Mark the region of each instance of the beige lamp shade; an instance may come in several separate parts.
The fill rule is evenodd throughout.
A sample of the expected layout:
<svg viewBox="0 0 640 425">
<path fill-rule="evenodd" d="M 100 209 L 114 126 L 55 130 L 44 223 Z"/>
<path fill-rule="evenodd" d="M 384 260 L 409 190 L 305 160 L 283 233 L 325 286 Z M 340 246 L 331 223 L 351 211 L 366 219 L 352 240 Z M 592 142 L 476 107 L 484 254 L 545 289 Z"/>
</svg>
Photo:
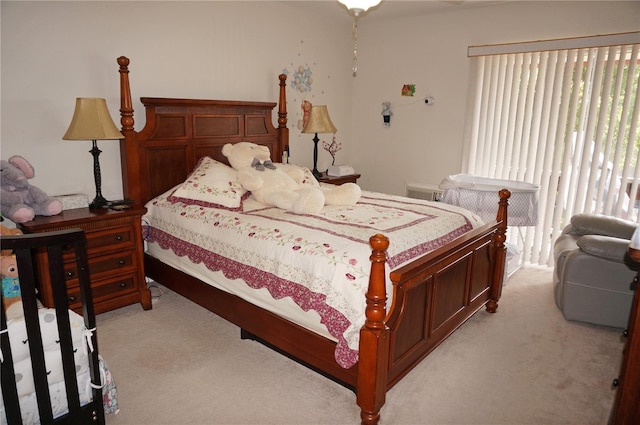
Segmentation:
<svg viewBox="0 0 640 425">
<path fill-rule="evenodd" d="M 68 129 L 63 137 L 63 140 L 115 140 L 125 138 L 115 125 L 107 108 L 105 99 L 99 98 L 77 98 L 74 114 Z"/>
<path fill-rule="evenodd" d="M 338 131 L 332 122 L 327 109 L 327 105 L 315 105 L 312 106 L 307 124 L 302 131 L 302 133 L 334 133 Z"/>
</svg>

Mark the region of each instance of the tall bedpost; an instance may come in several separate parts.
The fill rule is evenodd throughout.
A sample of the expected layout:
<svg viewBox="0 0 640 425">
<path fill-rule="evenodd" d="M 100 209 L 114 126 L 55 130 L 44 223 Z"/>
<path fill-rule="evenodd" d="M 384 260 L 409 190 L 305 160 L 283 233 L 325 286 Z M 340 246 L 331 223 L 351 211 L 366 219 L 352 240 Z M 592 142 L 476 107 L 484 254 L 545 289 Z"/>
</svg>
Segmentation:
<svg viewBox="0 0 640 425">
<path fill-rule="evenodd" d="M 498 227 L 492 238 L 492 253 L 494 261 L 493 275 L 492 277 L 490 298 L 486 306 L 486 310 L 491 313 L 495 313 L 498 306 L 498 301 L 501 296 L 504 277 L 504 271 L 506 264 L 506 249 L 505 244 L 508 222 L 507 218 L 508 204 L 508 200 L 512 193 L 506 189 L 499 190 L 499 202 L 498 211 L 496 219 L 498 223 Z"/>
<path fill-rule="evenodd" d="M 280 151 L 276 160 L 280 162 L 284 150 L 288 151 L 289 131 L 287 124 L 287 115 L 286 92 L 286 80 L 287 76 L 284 74 L 279 74 L 279 94 L 278 125 L 278 143 Z"/>
<path fill-rule="evenodd" d="M 389 328 L 385 325 L 387 295 L 386 294 L 386 276 L 385 272 L 386 252 L 389 245 L 389 239 L 379 233 L 370 238 L 372 253 L 370 259 L 372 263 L 368 289 L 366 295 L 365 323 L 360 332 L 359 356 L 357 384 L 357 402 L 361 409 L 361 420 L 363 425 L 376 425 L 380 418 L 380 411 L 385 402 L 389 357 Z"/>
<path fill-rule="evenodd" d="M 134 127 L 133 111 L 130 87 L 128 66 L 130 61 L 127 57 L 122 56 L 117 59 L 117 63 L 119 64 L 120 82 L 120 91 L 121 105 L 120 107 L 122 132 L 133 131 Z"/>
<path fill-rule="evenodd" d="M 132 101 L 129 78 L 129 71 L 128 66 L 130 61 L 126 56 L 122 56 L 116 59 L 119 65 L 120 81 L 120 97 L 121 131 L 124 136 L 120 141 L 121 168 L 123 184 L 123 190 L 124 198 L 140 202 L 147 201 L 142 199 L 141 192 L 141 179 L 136 175 L 143 167 L 139 167 L 140 161 L 137 145 L 137 134 L 134 130 L 134 123 Z"/>
</svg>

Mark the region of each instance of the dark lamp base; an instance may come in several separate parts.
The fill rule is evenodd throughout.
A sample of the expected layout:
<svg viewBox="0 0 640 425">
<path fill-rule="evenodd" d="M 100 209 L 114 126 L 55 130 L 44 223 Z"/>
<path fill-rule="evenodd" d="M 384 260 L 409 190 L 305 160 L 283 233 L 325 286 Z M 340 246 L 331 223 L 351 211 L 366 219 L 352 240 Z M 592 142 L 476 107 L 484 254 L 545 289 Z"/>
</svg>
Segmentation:
<svg viewBox="0 0 640 425">
<path fill-rule="evenodd" d="M 93 201 L 89 204 L 89 208 L 91 209 L 95 209 L 104 207 L 109 205 L 111 203 L 110 202 L 101 196 L 96 196 Z"/>
<path fill-rule="evenodd" d="M 110 208 L 120 206 L 128 206 L 133 204 L 133 200 L 125 199 L 110 201 L 102 197 L 96 197 L 89 206 L 90 209 L 94 209 L 106 207 Z"/>
</svg>

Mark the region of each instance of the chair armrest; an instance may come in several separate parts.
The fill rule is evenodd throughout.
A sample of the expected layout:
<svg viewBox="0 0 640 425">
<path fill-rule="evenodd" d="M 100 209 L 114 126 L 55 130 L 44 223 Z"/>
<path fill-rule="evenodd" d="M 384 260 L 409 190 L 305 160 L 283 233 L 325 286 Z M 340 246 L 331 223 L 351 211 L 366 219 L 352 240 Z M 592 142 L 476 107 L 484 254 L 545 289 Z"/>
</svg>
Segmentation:
<svg viewBox="0 0 640 425">
<path fill-rule="evenodd" d="M 629 241 L 627 240 L 613 237 L 598 235 L 585 235 L 578 239 L 577 244 L 580 249 L 584 252 L 591 255 L 605 259 L 625 264 L 625 255 L 627 251 Z"/>
<path fill-rule="evenodd" d="M 571 225 L 573 228 L 571 233 L 583 235 L 599 235 L 610 236 L 630 240 L 637 226 L 635 223 L 615 217 L 602 215 L 590 214 L 576 214 L 571 219 Z"/>
</svg>

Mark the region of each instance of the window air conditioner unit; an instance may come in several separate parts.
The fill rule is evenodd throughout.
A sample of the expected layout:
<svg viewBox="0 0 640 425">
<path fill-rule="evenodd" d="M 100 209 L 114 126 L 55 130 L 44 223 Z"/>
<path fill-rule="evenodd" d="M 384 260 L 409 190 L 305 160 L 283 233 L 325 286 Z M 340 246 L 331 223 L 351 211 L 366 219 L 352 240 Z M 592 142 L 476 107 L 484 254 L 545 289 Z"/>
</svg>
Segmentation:
<svg viewBox="0 0 640 425">
<path fill-rule="evenodd" d="M 442 197 L 443 192 L 438 185 L 429 184 L 413 182 L 406 182 L 405 189 L 405 195 L 410 198 L 427 200 L 432 201 L 440 201 Z"/>
</svg>

